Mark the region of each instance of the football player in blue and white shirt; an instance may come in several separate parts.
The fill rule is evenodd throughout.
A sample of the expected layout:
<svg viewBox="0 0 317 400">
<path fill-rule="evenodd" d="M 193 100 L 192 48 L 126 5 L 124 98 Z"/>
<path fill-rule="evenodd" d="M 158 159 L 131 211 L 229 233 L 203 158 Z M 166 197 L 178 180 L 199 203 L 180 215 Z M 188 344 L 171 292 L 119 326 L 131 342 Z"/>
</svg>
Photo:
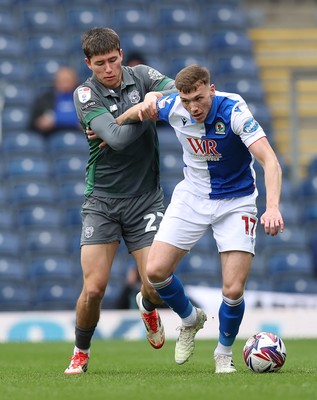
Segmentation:
<svg viewBox="0 0 317 400">
<path fill-rule="evenodd" d="M 211 226 L 221 259 L 223 280 L 222 295 L 223 300 L 219 310 L 219 341 L 214 353 L 216 373 L 230 373 L 236 371 L 232 359 L 232 347 L 239 330 L 244 313 L 244 289 L 255 251 L 255 233 L 258 220 L 256 202 L 257 193 L 255 171 L 253 167 L 255 158 L 264 168 L 266 192 L 266 209 L 259 219 L 267 235 L 275 236 L 284 230 L 284 222 L 279 209 L 282 175 L 280 164 L 261 127 L 253 117 L 244 100 L 237 94 L 218 92 L 210 81 L 209 69 L 196 65 L 192 65 L 180 71 L 176 77 L 175 83 L 179 93 L 159 98 L 157 102 L 157 119 L 168 122 L 173 128 L 183 148 L 184 178 L 174 189 L 173 195 L 151 247 L 147 265 L 147 273 L 149 281 L 169 307 L 180 316 L 182 323 L 175 350 L 175 359 L 178 364 L 184 364 L 194 352 L 194 336 L 203 326 L 207 318 L 203 310 L 194 307 L 185 293 L 182 283 L 174 273 L 179 262 Z M 140 120 L 153 116 L 153 110 L 145 106 L 139 110 Z"/>
</svg>

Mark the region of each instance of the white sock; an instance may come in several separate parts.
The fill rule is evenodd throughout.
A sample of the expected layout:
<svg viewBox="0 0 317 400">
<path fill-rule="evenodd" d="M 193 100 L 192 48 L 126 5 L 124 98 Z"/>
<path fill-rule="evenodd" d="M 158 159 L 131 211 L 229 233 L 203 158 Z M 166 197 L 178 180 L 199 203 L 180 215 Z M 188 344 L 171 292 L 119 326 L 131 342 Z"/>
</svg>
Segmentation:
<svg viewBox="0 0 317 400">
<path fill-rule="evenodd" d="M 225 355 L 232 356 L 232 346 L 225 346 L 218 342 L 217 346 L 214 352 L 214 356 L 221 354 Z"/>
<path fill-rule="evenodd" d="M 74 354 L 78 352 L 85 353 L 83 354 L 88 354 L 90 357 L 90 349 L 84 349 L 86 350 L 80 349 L 79 348 L 75 346 L 74 349 L 73 355 Z"/>
<path fill-rule="evenodd" d="M 197 311 L 195 307 L 193 307 L 192 312 L 186 318 L 182 318 L 182 325 L 186 327 L 192 326 L 195 325 L 197 318 Z"/>
</svg>

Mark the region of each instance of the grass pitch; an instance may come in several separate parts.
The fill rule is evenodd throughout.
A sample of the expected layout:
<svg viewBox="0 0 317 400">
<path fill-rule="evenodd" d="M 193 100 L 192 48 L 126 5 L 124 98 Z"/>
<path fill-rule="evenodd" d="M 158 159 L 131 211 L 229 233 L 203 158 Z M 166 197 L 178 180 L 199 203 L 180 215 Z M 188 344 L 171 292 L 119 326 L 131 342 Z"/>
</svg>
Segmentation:
<svg viewBox="0 0 317 400">
<path fill-rule="evenodd" d="M 76 400 L 80 399 L 95 400 L 191 400 L 202 400 L 206 399 L 219 400 L 244 400 L 248 399 L 265 400 L 314 400 L 317 395 L 317 364 L 316 359 L 317 339 L 301 340 L 284 340 L 287 350 L 286 363 L 279 372 L 268 374 L 255 374 L 247 369 L 242 358 L 243 341 L 239 340 L 234 345 L 234 359 L 238 373 L 223 375 L 215 375 L 212 355 L 216 342 L 212 340 L 196 340 L 195 353 L 188 363 L 180 366 L 174 362 L 174 351 L 175 341 L 168 341 L 161 350 L 153 350 L 146 341 L 94 341 L 88 373 L 78 376 L 67 376 L 63 374 L 73 347 L 72 343 L 59 342 L 43 343 L 8 343 L 0 344 L 0 400 Z"/>
</svg>

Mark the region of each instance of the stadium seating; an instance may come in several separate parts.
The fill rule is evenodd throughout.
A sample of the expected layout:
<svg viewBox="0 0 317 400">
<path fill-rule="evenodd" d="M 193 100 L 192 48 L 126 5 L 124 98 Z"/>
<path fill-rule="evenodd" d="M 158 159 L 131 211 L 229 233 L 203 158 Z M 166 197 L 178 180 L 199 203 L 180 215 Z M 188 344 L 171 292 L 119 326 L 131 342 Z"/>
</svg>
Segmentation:
<svg viewBox="0 0 317 400">
<path fill-rule="evenodd" d="M 79 288 L 73 283 L 63 283 L 47 282 L 43 283 L 36 289 L 34 299 L 35 303 L 34 308 L 38 310 L 65 310 L 69 309 L 73 310 L 75 307 L 77 299 L 80 293 Z"/>
<path fill-rule="evenodd" d="M 70 257 L 78 270 L 78 279 L 81 275 L 79 255 L 80 225 L 81 221 L 80 208 L 83 198 L 85 171 L 89 151 L 85 136 L 80 132 L 57 132 L 45 141 L 41 136 L 27 130 L 30 104 L 35 94 L 49 87 L 59 66 L 70 65 L 77 69 L 82 81 L 91 74 L 84 61 L 81 46 L 81 33 L 93 26 L 112 26 L 120 33 L 122 47 L 125 54 L 135 50 L 143 53 L 148 64 L 173 78 L 180 69 L 192 63 L 206 65 L 210 70 L 217 90 L 238 93 L 247 101 L 253 114 L 266 131 L 272 144 L 275 144 L 275 134 L 272 130 L 272 114 L 266 104 L 266 95 L 259 77 L 259 69 L 253 54 L 253 46 L 246 31 L 250 24 L 239 0 L 208 1 L 162 0 L 158 2 L 146 2 L 142 0 L 89 0 L 2 0 L 0 8 L 0 91 L 5 101 L 3 117 L 3 139 L 0 148 L 0 280 L 19 280 L 19 269 L 23 264 L 30 273 L 30 263 L 21 262 L 16 255 L 22 254 L 33 261 L 52 254 L 61 261 Z M 283 291 L 301 293 L 314 293 L 316 281 L 308 271 L 317 271 L 317 233 L 317 162 L 313 158 L 307 167 L 307 175 L 294 190 L 290 182 L 288 166 L 282 162 L 283 182 L 281 209 L 286 224 L 284 233 L 273 238 L 266 236 L 261 225 L 258 226 L 256 254 L 246 289 Z M 219 270 L 217 250 L 213 239 L 208 240 L 203 237 L 184 261 L 185 283 L 219 285 Z M 161 156 L 161 181 L 165 194 L 165 206 L 169 203 L 171 194 L 175 186 L 183 177 L 182 149 L 172 129 L 164 124 L 158 124 Z M 31 288 L 6 285 L 0 287 L 0 310 L 27 309 L 35 305 Z M 62 219 L 63 228 L 38 229 L 25 227 L 22 215 L 26 205 L 45 209 L 56 202 L 50 217 L 58 219 L 45 222 L 58 225 Z M 107 292 L 103 308 L 110 308 L 115 305 L 121 289 L 127 261 L 127 253 L 120 247 L 114 267 L 113 282 Z M 264 179 L 258 174 L 259 196 L 258 200 L 259 214 L 263 211 L 265 200 Z M 74 307 L 74 300 L 65 287 L 62 292 L 59 308 Z M 197 278 L 191 279 L 193 263 L 197 265 L 205 260 L 209 267 L 198 269 Z M 53 307 L 57 302 L 53 295 L 53 303 L 41 297 L 42 309 Z M 288 274 L 294 276 L 302 268 L 302 276 L 287 280 Z M 12 263 L 11 279 L 5 266 L 8 262 Z M 273 280 L 263 279 L 273 271 Z M 211 243 L 212 254 L 207 253 Z"/>
<path fill-rule="evenodd" d="M 45 180 L 41 181 L 35 178 L 22 178 L 22 180 L 12 180 L 10 187 L 10 199 L 13 205 L 21 207 L 27 205 L 33 205 L 48 204 L 55 205 L 58 198 L 57 196 L 57 192 L 56 188 L 54 184 Z"/>
<path fill-rule="evenodd" d="M 19 258 L 19 255 L 14 256 L 10 256 L 0 255 L 0 282 L 5 283 L 3 282 L 9 283 L 13 282 L 15 283 L 19 282 L 21 283 L 25 283 L 25 279 L 27 278 L 26 267 L 25 263 Z"/>
<path fill-rule="evenodd" d="M 28 311 L 33 309 L 33 292 L 31 288 L 23 282 L 23 283 L 16 282 L 18 283 L 10 282 L 6 283 L 1 281 L 0 286 L 0 311 L 8 312 L 9 311 Z"/>
<path fill-rule="evenodd" d="M 59 208 L 52 205 L 47 205 L 45 204 L 39 205 L 35 204 L 37 205 L 32 205 L 20 207 L 17 213 L 17 223 L 19 227 L 24 228 L 42 228 L 46 229 L 53 228 L 61 228 L 63 224 L 63 213 Z"/>
</svg>

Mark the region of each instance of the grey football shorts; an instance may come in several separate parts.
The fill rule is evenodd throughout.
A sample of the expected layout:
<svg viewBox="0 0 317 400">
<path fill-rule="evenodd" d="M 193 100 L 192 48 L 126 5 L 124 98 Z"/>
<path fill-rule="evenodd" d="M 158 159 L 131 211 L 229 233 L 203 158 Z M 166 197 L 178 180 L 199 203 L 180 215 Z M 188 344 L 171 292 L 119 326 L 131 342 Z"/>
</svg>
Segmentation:
<svg viewBox="0 0 317 400">
<path fill-rule="evenodd" d="M 88 197 L 83 204 L 82 209 L 82 224 L 81 245 L 86 244 L 101 244 L 124 240 L 129 252 L 131 252 L 151 245 L 163 216 L 164 210 L 162 189 L 158 188 L 153 191 L 131 198 L 104 198 Z"/>
</svg>

